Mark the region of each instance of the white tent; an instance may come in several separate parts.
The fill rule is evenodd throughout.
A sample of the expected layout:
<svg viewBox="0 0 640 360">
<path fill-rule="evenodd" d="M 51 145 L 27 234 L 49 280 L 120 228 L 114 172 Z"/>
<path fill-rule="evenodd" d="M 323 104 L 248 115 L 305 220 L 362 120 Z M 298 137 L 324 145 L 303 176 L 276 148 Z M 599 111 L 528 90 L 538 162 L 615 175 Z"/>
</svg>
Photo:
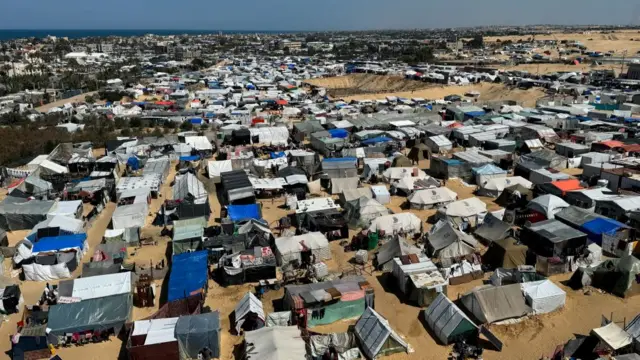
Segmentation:
<svg viewBox="0 0 640 360">
<path fill-rule="evenodd" d="M 371 190 L 375 199 L 381 204 L 388 204 L 390 201 L 390 194 L 386 187 L 383 185 L 379 185 L 375 186 L 371 186 Z"/>
<path fill-rule="evenodd" d="M 197 151 L 200 151 L 213 150 L 213 146 L 212 145 L 206 136 L 185 136 L 185 143 L 189 145 Z"/>
<path fill-rule="evenodd" d="M 483 196 L 487 196 L 498 197 L 506 187 L 512 186 L 518 184 L 530 189 L 533 185 L 531 182 L 519 176 L 515 176 L 509 177 L 494 178 L 487 181 L 479 190 L 479 194 Z"/>
<path fill-rule="evenodd" d="M 123 229 L 137 227 L 144 227 L 146 218 L 148 211 L 148 205 L 145 201 L 144 203 L 135 203 L 130 205 L 118 206 L 115 210 L 112 216 L 112 225 L 113 229 Z"/>
<path fill-rule="evenodd" d="M 253 144 L 253 138 L 257 136 L 258 138 L 258 142 L 262 144 L 281 145 L 287 145 L 289 137 L 289 132 L 287 128 L 282 126 L 278 126 L 276 127 L 268 127 L 248 128 L 251 134 L 252 142 Z"/>
<path fill-rule="evenodd" d="M 187 173 L 183 175 L 176 175 L 174 184 L 172 188 L 173 194 L 173 200 L 181 200 L 190 199 L 196 204 L 203 204 L 207 202 L 208 194 L 203 183 L 194 175 L 190 173 Z"/>
<path fill-rule="evenodd" d="M 272 326 L 245 333 L 246 353 L 247 359 L 272 360 L 306 359 L 307 355 L 305 342 L 302 338 L 300 331 L 296 326 Z"/>
<path fill-rule="evenodd" d="M 134 321 L 133 327 L 131 335 L 134 336 L 139 336 L 146 335 L 145 338 L 144 345 L 149 345 L 166 343 L 176 341 L 175 332 L 175 328 L 179 318 L 177 316 L 172 318 L 166 318 Z"/>
<path fill-rule="evenodd" d="M 540 281 L 522 283 L 521 285 L 527 304 L 533 309 L 534 313 L 539 314 L 552 312 L 561 308 L 564 306 L 567 294 L 550 280 L 542 280 Z"/>
<path fill-rule="evenodd" d="M 373 220 L 381 216 L 388 215 L 389 211 L 384 205 L 380 204 L 377 200 L 365 197 L 361 197 L 358 201 L 353 204 L 348 202 L 347 208 L 349 221 L 352 225 L 360 227 L 366 227 L 370 225 Z"/>
<path fill-rule="evenodd" d="M 345 190 L 350 189 L 354 189 L 358 188 L 359 181 L 359 177 L 349 177 L 345 178 L 331 178 L 331 193 L 335 195 L 341 193 Z"/>
<path fill-rule="evenodd" d="M 75 200 L 73 201 L 57 201 L 47 214 L 47 218 L 53 217 L 59 215 L 74 218 L 82 218 L 83 208 L 82 200 Z"/>
<path fill-rule="evenodd" d="M 296 260 L 301 262 L 301 252 L 310 250 L 315 259 L 315 262 L 319 262 L 331 259 L 331 252 L 329 247 L 329 243 L 325 235 L 319 232 L 312 232 L 307 234 L 296 236 L 275 238 L 276 254 L 279 264 L 282 265 Z"/>
<path fill-rule="evenodd" d="M 408 198 L 408 200 L 412 209 L 428 209 L 451 203 L 457 199 L 457 193 L 445 187 L 440 187 L 438 188 L 419 190 L 411 194 Z"/>
<path fill-rule="evenodd" d="M 406 177 L 414 177 L 419 179 L 423 179 L 429 177 L 424 171 L 419 169 L 416 167 L 390 167 L 383 172 L 383 176 L 388 182 Z"/>
<path fill-rule="evenodd" d="M 209 178 L 214 180 L 215 184 L 220 182 L 220 175 L 225 172 L 229 172 L 233 170 L 232 165 L 232 160 L 221 160 L 219 161 L 209 161 L 207 165 L 207 170 Z"/>
<path fill-rule="evenodd" d="M 132 292 L 131 272 L 102 275 L 68 280 L 69 283 L 72 283 L 72 289 L 71 294 L 65 294 L 62 290 L 66 287 L 61 284 L 60 289 L 60 296 L 63 297 L 70 295 L 70 297 L 82 300 L 86 300 L 100 298 L 114 295 L 127 294 Z"/>
<path fill-rule="evenodd" d="M 599 328 L 594 328 L 591 332 L 597 337 L 605 344 L 613 350 L 617 350 L 625 347 L 631 345 L 633 341 L 632 337 L 619 326 L 614 322 L 608 324 Z"/>
<path fill-rule="evenodd" d="M 422 223 L 420 219 L 414 213 L 404 212 L 406 213 L 391 214 L 379 217 L 373 220 L 369 227 L 369 231 L 376 232 L 384 231 L 388 237 L 401 230 L 409 234 L 421 231 Z"/>
<path fill-rule="evenodd" d="M 538 197 L 532 200 L 527 204 L 527 208 L 545 215 L 547 219 L 554 219 L 555 214 L 559 212 L 563 209 L 571 206 L 563 200 L 555 195 L 547 194 Z"/>
<path fill-rule="evenodd" d="M 256 315 L 262 322 L 264 327 L 265 319 L 265 315 L 262 302 L 251 292 L 247 292 L 236 306 L 234 314 L 235 318 L 235 325 L 236 333 L 239 334 L 242 327 L 246 320 L 248 315 L 252 313 Z"/>
<path fill-rule="evenodd" d="M 482 221 L 487 212 L 487 207 L 485 203 L 476 197 L 466 199 L 453 202 L 443 206 L 438 209 L 438 213 L 440 217 L 446 216 L 449 217 L 458 217 L 468 221 L 473 225 L 477 224 L 482 223 Z"/>
</svg>

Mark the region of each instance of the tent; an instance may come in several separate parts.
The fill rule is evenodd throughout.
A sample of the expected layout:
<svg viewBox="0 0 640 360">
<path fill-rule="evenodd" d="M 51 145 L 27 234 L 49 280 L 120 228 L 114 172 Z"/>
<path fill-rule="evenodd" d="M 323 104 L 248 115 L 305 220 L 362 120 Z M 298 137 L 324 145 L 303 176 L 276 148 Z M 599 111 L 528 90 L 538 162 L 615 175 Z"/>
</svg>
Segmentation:
<svg viewBox="0 0 640 360">
<path fill-rule="evenodd" d="M 595 336 L 604 344 L 612 350 L 616 351 L 632 345 L 633 341 L 630 335 L 626 332 L 614 322 L 612 322 L 599 328 L 596 328 L 591 331 L 591 334 Z"/>
<path fill-rule="evenodd" d="M 429 209 L 454 202 L 457 198 L 457 193 L 445 187 L 440 187 L 438 188 L 419 190 L 411 194 L 408 198 L 408 200 L 412 209 Z"/>
<path fill-rule="evenodd" d="M 87 234 L 75 234 L 60 236 L 42 238 L 29 249 L 26 242 L 19 245 L 14 258 L 14 263 L 22 263 L 23 274 L 26 280 L 39 281 L 46 281 L 67 278 L 71 277 L 71 273 L 76 269 L 82 257 L 86 244 Z"/>
<path fill-rule="evenodd" d="M 407 157 L 413 161 L 417 162 L 421 160 L 428 159 L 430 150 L 428 146 L 423 143 L 417 143 L 410 151 Z"/>
<path fill-rule="evenodd" d="M 540 280 L 542 281 L 528 282 L 520 284 L 526 300 L 526 304 L 530 306 L 535 314 L 541 314 L 556 311 L 564 306 L 567 294 L 550 280 Z"/>
<path fill-rule="evenodd" d="M 442 344 L 447 345 L 456 341 L 461 338 L 471 339 L 476 337 L 478 333 L 478 327 L 444 294 L 439 294 L 437 298 L 430 304 L 428 308 L 423 311 L 423 316 L 427 324 L 436 337 Z"/>
<path fill-rule="evenodd" d="M 48 218 L 56 216 L 64 216 L 72 218 L 81 219 L 83 213 L 83 209 L 82 200 L 75 200 L 71 201 L 57 201 L 52 207 L 47 214 Z"/>
<path fill-rule="evenodd" d="M 447 288 L 449 284 L 449 280 L 444 278 L 442 274 L 433 262 L 426 255 L 421 254 L 413 256 L 405 256 L 402 258 L 397 257 L 392 260 L 392 273 L 401 292 L 406 295 L 408 300 L 416 304 L 421 307 L 427 306 L 441 293 L 447 293 Z"/>
<path fill-rule="evenodd" d="M 348 177 L 346 178 L 331 178 L 331 194 L 338 194 L 342 193 L 345 189 L 357 189 L 359 182 L 359 177 Z"/>
<path fill-rule="evenodd" d="M 354 205 L 358 202 L 361 197 L 373 198 L 372 191 L 368 188 L 354 188 L 350 189 L 344 189 L 339 195 L 339 199 L 342 204 L 345 208 L 349 202 Z"/>
<path fill-rule="evenodd" d="M 173 200 L 188 200 L 196 204 L 204 204 L 208 199 L 208 194 L 202 182 L 193 174 L 187 173 L 183 175 L 176 175 L 174 184 L 172 188 L 173 194 Z"/>
<path fill-rule="evenodd" d="M 496 204 L 510 209 L 521 208 L 527 205 L 529 201 L 533 199 L 533 193 L 531 189 L 523 185 L 517 184 L 505 187 L 498 197 L 495 201 Z"/>
<path fill-rule="evenodd" d="M 179 317 L 175 327 L 175 336 L 178 342 L 178 346 L 180 354 L 180 359 L 197 359 L 203 351 L 208 351 L 211 358 L 220 358 L 220 315 L 218 311 L 213 312 L 184 316 Z"/>
<path fill-rule="evenodd" d="M 112 229 L 119 229 L 134 228 L 136 227 L 141 228 L 145 226 L 146 217 L 149 211 L 149 205 L 145 202 L 141 202 L 128 205 L 118 206 L 112 214 Z"/>
<path fill-rule="evenodd" d="M 77 333 L 87 331 L 105 331 L 113 329 L 114 333 L 118 334 L 123 326 L 129 319 L 132 308 L 132 293 L 122 294 L 96 298 L 73 303 L 53 305 L 49 309 L 47 326 L 50 330 L 51 335 L 63 336 L 68 333 Z"/>
<path fill-rule="evenodd" d="M 383 244 L 379 249 L 376 256 L 377 266 L 382 268 L 383 271 L 390 272 L 393 268 L 393 264 L 392 260 L 397 257 L 413 254 L 418 255 L 422 253 L 421 249 L 413 245 L 409 244 L 406 240 L 399 237 L 395 237 Z"/>
<path fill-rule="evenodd" d="M 49 237 L 63 235 L 70 235 L 84 233 L 84 221 L 65 216 L 57 215 L 56 216 L 50 217 L 43 221 L 35 225 L 26 237 L 26 239 L 34 243 L 38 241 L 42 237 Z"/>
<path fill-rule="evenodd" d="M 168 318 L 164 318 L 143 320 L 135 321 L 132 326 L 127 343 L 127 348 L 130 360 L 150 360 L 161 357 L 164 359 L 176 360 L 180 360 L 177 341 L 175 337 L 175 327 L 179 317 L 172 317 Z"/>
<path fill-rule="evenodd" d="M 259 329 L 265 326 L 265 314 L 262 302 L 257 298 L 251 292 L 247 292 L 236 306 L 234 312 L 236 334 L 241 334 L 241 329 L 245 331 L 251 331 Z"/>
<path fill-rule="evenodd" d="M 571 206 L 560 198 L 554 195 L 548 194 L 537 197 L 530 201 L 527 205 L 527 209 L 531 210 L 543 215 L 548 219 L 554 219 L 554 215 L 560 211 L 564 208 Z"/>
<path fill-rule="evenodd" d="M 423 178 L 417 177 L 403 177 L 399 179 L 392 182 L 391 187 L 397 189 L 399 194 L 409 195 L 416 191 L 427 189 L 431 189 L 436 188 L 440 186 L 440 181 L 432 177 L 428 177 Z"/>
<path fill-rule="evenodd" d="M 245 360 L 280 360 L 303 359 L 307 359 L 306 345 L 297 326 L 273 326 L 245 333 Z"/>
<path fill-rule="evenodd" d="M 422 170 L 421 170 L 416 167 L 411 167 L 410 165 L 406 167 L 392 167 L 385 170 L 382 175 L 384 179 L 389 182 L 407 177 L 412 177 L 422 179 L 428 178 L 427 174 Z"/>
<path fill-rule="evenodd" d="M 259 220 L 262 219 L 261 210 L 259 204 L 250 204 L 246 205 L 227 205 L 227 213 L 232 222 L 239 222 L 251 219 Z"/>
<path fill-rule="evenodd" d="M 507 237 L 507 238 L 494 241 L 490 243 L 487 250 L 482 257 L 482 263 L 492 269 L 502 268 L 511 269 L 516 269 L 521 265 L 525 265 L 528 248 L 526 245 L 518 244 L 516 240 L 511 237 Z"/>
<path fill-rule="evenodd" d="M 52 201 L 29 200 L 12 196 L 7 196 L 0 204 L 0 228 L 9 231 L 31 229 L 40 222 L 45 220 L 47 215 L 56 202 Z"/>
<path fill-rule="evenodd" d="M 187 252 L 202 250 L 202 246 L 204 234 L 204 227 L 207 225 L 203 218 L 192 218 L 194 219 L 182 220 L 177 220 L 173 222 L 172 251 L 172 255 L 175 256 Z"/>
<path fill-rule="evenodd" d="M 493 214 L 489 213 L 484 219 L 483 223 L 474 231 L 474 235 L 488 242 L 498 241 L 507 237 L 512 233 L 511 225 L 500 220 Z"/>
<path fill-rule="evenodd" d="M 236 170 L 229 172 L 221 173 L 221 179 L 223 195 L 222 204 L 229 204 L 240 201 L 245 202 L 255 202 L 255 197 L 253 185 L 250 181 L 248 176 L 244 170 Z"/>
<path fill-rule="evenodd" d="M 498 178 L 507 178 L 507 171 L 500 168 L 493 164 L 488 164 L 476 168 L 472 168 L 472 172 L 475 177 L 476 182 L 479 186 L 483 186 L 485 184 L 490 180 Z"/>
<path fill-rule="evenodd" d="M 390 194 L 385 185 L 379 185 L 377 186 L 371 186 L 371 192 L 372 192 L 375 199 L 380 203 L 384 205 L 390 203 Z"/>
<path fill-rule="evenodd" d="M 221 178 L 220 177 L 222 173 L 229 172 L 233 170 L 232 165 L 232 160 L 224 160 L 214 161 L 210 160 L 207 164 L 207 173 L 210 179 L 214 179 L 214 183 L 219 183 Z"/>
<path fill-rule="evenodd" d="M 311 232 L 303 235 L 287 237 L 275 238 L 276 255 L 280 266 L 297 260 L 299 264 L 303 264 L 303 253 L 307 253 L 314 258 L 316 263 L 322 261 L 331 259 L 331 251 L 329 247 L 329 242 L 324 234 L 317 232 Z"/>
<path fill-rule="evenodd" d="M 618 253 L 618 249 L 622 249 L 622 251 L 628 253 L 626 241 L 633 241 L 632 231 L 629 226 L 612 219 L 603 217 L 599 217 L 582 224 L 578 229 L 587 234 L 588 240 L 601 246 L 603 250 L 611 254 L 623 255 Z M 625 246 L 621 246 L 621 240 Z"/>
<path fill-rule="evenodd" d="M 347 212 L 347 217 L 351 226 L 365 228 L 369 226 L 374 219 L 389 214 L 390 210 L 376 200 L 362 196 L 355 204 L 348 203 L 346 208 Z"/>
<path fill-rule="evenodd" d="M 402 231 L 409 234 L 420 232 L 422 228 L 422 221 L 415 214 L 408 212 L 403 212 L 405 213 L 391 214 L 379 217 L 373 220 L 368 229 L 372 232 L 384 232 L 387 236 L 391 236 L 399 231 Z"/>
<path fill-rule="evenodd" d="M 487 212 L 487 207 L 485 203 L 476 197 L 461 200 L 445 205 L 438 209 L 438 213 L 439 217 L 461 218 L 463 221 L 467 221 L 473 226 L 482 222 L 481 220 L 483 219 Z"/>
<path fill-rule="evenodd" d="M 486 196 L 497 197 L 501 195 L 505 188 L 516 185 L 520 185 L 525 188 L 530 189 L 532 188 L 533 184 L 529 181 L 519 176 L 514 176 L 510 177 L 498 177 L 489 179 L 483 183 L 479 183 L 480 187 L 478 191 L 479 195 Z"/>
<path fill-rule="evenodd" d="M 95 276 L 83 278 L 61 281 L 58 288 L 58 292 L 59 300 L 64 300 L 77 299 L 81 301 L 117 295 L 128 294 L 132 292 L 132 272 L 119 273 Z"/>
<path fill-rule="evenodd" d="M 573 288 L 581 288 L 584 286 L 592 286 L 613 294 L 620 297 L 630 297 L 640 293 L 640 286 L 636 280 L 640 273 L 640 260 L 632 255 L 627 255 L 621 258 L 611 259 L 606 260 L 595 267 L 581 267 L 574 273 L 569 282 Z"/>
<path fill-rule="evenodd" d="M 392 167 L 411 167 L 413 164 L 411 160 L 407 157 L 403 155 L 398 155 L 393 159 L 392 163 Z"/>
<path fill-rule="evenodd" d="M 168 301 L 173 301 L 185 298 L 201 292 L 206 289 L 209 274 L 208 263 L 208 251 L 198 251 L 196 252 L 188 252 L 174 256 L 172 260 L 172 265 L 169 277 L 168 294 Z"/>
<path fill-rule="evenodd" d="M 479 322 L 489 324 L 500 321 L 513 318 L 519 318 L 529 313 L 530 309 L 527 306 L 519 284 L 510 284 L 512 285 L 497 286 L 489 285 L 476 287 L 471 292 L 464 294 L 461 298 L 461 302 L 468 312 L 474 315 Z"/>
<path fill-rule="evenodd" d="M 445 220 L 440 220 L 432 229 L 428 236 L 427 253 L 432 257 L 437 257 L 443 266 L 447 266 L 451 264 L 456 263 L 458 259 L 474 254 L 476 250 L 477 242 L 472 236 L 462 232 L 452 226 L 450 222 Z"/>
<path fill-rule="evenodd" d="M 21 291 L 18 285 L 4 285 L 0 290 L 0 314 L 12 314 L 17 313 L 21 310 L 20 307 L 23 301 Z"/>
<path fill-rule="evenodd" d="M 369 306 L 356 323 L 355 328 L 355 334 L 366 357 L 371 359 L 400 352 L 409 352 L 409 346 L 390 326 L 389 322 Z"/>
</svg>

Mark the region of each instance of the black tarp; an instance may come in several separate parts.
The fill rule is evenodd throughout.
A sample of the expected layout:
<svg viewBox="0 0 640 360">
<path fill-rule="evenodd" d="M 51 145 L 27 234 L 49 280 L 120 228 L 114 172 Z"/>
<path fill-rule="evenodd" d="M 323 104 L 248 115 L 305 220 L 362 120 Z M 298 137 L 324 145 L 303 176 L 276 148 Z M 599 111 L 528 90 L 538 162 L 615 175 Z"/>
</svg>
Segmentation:
<svg viewBox="0 0 640 360">
<path fill-rule="evenodd" d="M 190 358 L 195 359 L 204 349 L 208 349 L 212 358 L 216 358 L 220 357 L 220 319 L 218 310 L 214 312 L 189 316 L 182 316 L 179 318 L 175 328 L 175 335 L 178 342 L 181 358 Z"/>
</svg>

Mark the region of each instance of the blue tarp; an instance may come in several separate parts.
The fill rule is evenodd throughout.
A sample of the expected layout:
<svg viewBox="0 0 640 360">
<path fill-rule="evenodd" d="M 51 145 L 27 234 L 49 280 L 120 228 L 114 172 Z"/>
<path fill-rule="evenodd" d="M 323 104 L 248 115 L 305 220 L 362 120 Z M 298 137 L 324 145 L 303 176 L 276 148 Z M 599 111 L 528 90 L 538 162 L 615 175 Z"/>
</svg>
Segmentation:
<svg viewBox="0 0 640 360">
<path fill-rule="evenodd" d="M 244 220 L 253 219 L 260 220 L 262 217 L 260 213 L 260 208 L 258 204 L 249 204 L 247 205 L 230 205 L 227 207 L 228 213 L 230 219 L 235 222 Z"/>
<path fill-rule="evenodd" d="M 444 160 L 441 160 L 449 166 L 458 166 L 463 164 L 463 162 L 457 159 L 442 159 Z"/>
<path fill-rule="evenodd" d="M 203 119 L 201 118 L 191 118 L 190 121 L 192 124 L 201 124 L 203 121 Z"/>
<path fill-rule="evenodd" d="M 200 156 L 198 155 L 193 155 L 189 156 L 180 156 L 179 159 L 181 161 L 196 161 L 200 159 Z"/>
<path fill-rule="evenodd" d="M 388 142 L 392 141 L 392 139 L 384 136 L 378 136 L 380 137 L 376 137 L 362 141 L 361 143 L 365 145 L 375 144 L 379 143 Z"/>
<path fill-rule="evenodd" d="M 597 218 L 583 224 L 579 229 L 587 234 L 589 240 L 599 245 L 603 244 L 602 243 L 602 234 L 612 235 L 618 230 L 622 228 L 628 228 L 628 226 L 615 220 L 607 218 Z"/>
<path fill-rule="evenodd" d="M 500 168 L 492 164 L 487 164 L 481 167 L 473 168 L 472 171 L 475 174 L 487 175 L 490 174 L 498 174 L 507 173 L 507 171 Z"/>
<path fill-rule="evenodd" d="M 627 123 L 631 123 L 640 122 L 640 118 L 624 118 L 624 122 Z"/>
<path fill-rule="evenodd" d="M 591 118 L 586 116 L 582 116 L 579 115 L 575 117 L 580 121 L 589 121 L 593 119 Z"/>
<path fill-rule="evenodd" d="M 332 138 L 347 138 L 349 134 L 349 132 L 344 129 L 331 129 L 327 131 L 330 133 L 330 134 Z"/>
<path fill-rule="evenodd" d="M 326 158 L 321 161 L 324 162 L 353 162 L 353 163 L 357 162 L 357 158 L 355 157 L 344 157 L 342 158 Z"/>
<path fill-rule="evenodd" d="M 84 244 L 87 238 L 87 234 L 75 234 L 71 235 L 65 235 L 53 237 L 48 237 L 42 238 L 37 242 L 33 246 L 32 252 L 37 252 L 58 251 L 63 249 L 76 248 L 84 249 Z"/>
<path fill-rule="evenodd" d="M 282 157 L 286 157 L 286 154 L 283 152 L 271 152 L 270 155 L 271 159 L 280 158 Z"/>
<path fill-rule="evenodd" d="M 168 302 L 185 298 L 191 295 L 195 295 L 202 289 L 206 288 L 208 277 L 208 252 L 206 251 L 188 252 L 173 256 L 172 263 L 171 272 L 169 276 L 168 295 Z"/>
<path fill-rule="evenodd" d="M 477 117 L 485 115 L 485 112 L 483 111 L 472 111 L 468 112 L 465 112 L 464 114 L 469 117 Z"/>
<path fill-rule="evenodd" d="M 140 169 L 140 163 L 138 158 L 131 156 L 127 161 L 127 166 L 129 166 L 132 170 L 136 170 Z"/>
</svg>

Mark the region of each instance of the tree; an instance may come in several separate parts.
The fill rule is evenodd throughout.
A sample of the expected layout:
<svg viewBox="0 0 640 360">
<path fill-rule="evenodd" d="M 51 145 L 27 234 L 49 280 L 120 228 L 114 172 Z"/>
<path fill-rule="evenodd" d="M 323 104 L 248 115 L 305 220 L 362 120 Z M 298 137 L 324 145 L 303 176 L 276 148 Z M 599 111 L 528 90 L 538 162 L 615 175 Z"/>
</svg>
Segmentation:
<svg viewBox="0 0 640 360">
<path fill-rule="evenodd" d="M 159 137 L 163 135 L 163 132 L 161 128 L 157 127 L 156 126 L 151 134 L 151 135 L 155 137 Z"/>
<path fill-rule="evenodd" d="M 85 95 L 85 102 L 91 104 L 95 103 L 96 100 L 91 95 L 87 95 L 86 97 Z"/>
<path fill-rule="evenodd" d="M 205 67 L 206 66 L 205 62 L 201 59 L 200 58 L 196 58 L 192 60 L 191 64 L 195 71 Z"/>
<path fill-rule="evenodd" d="M 193 124 L 189 121 L 185 121 L 180 125 L 180 129 L 183 131 L 188 131 L 193 129 Z"/>
<path fill-rule="evenodd" d="M 469 46 L 473 48 L 482 48 L 484 45 L 483 36 L 480 34 L 476 35 L 475 35 L 473 39 L 468 43 Z"/>
<path fill-rule="evenodd" d="M 125 137 L 130 136 L 131 136 L 131 130 L 127 128 L 121 130 L 120 135 Z"/>
</svg>

